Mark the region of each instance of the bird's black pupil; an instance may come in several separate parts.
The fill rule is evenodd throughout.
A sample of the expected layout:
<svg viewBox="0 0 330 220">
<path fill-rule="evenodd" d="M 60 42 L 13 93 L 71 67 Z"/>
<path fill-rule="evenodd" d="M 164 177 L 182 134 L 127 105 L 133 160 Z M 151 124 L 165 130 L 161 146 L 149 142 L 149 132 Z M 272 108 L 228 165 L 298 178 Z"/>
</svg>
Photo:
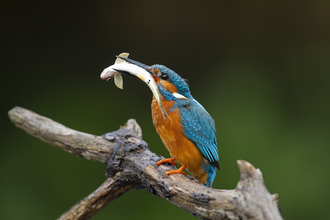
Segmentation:
<svg viewBox="0 0 330 220">
<path fill-rule="evenodd" d="M 163 80 L 167 80 L 168 79 L 168 75 L 163 73 L 161 76 L 161 77 Z"/>
</svg>

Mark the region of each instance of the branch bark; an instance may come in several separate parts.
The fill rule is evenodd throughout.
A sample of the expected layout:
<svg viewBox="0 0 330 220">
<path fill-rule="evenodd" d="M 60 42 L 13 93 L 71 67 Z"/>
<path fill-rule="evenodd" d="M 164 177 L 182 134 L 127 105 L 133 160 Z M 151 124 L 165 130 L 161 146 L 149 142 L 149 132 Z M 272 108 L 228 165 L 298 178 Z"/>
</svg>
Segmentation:
<svg viewBox="0 0 330 220">
<path fill-rule="evenodd" d="M 199 184 L 191 177 L 186 177 L 182 175 L 174 175 L 166 176 L 165 172 L 176 167 L 172 165 L 155 165 L 156 161 L 162 159 L 148 149 L 146 142 L 142 140 L 142 132 L 135 120 L 129 119 L 125 126 L 116 131 L 105 134 L 101 137 L 73 130 L 62 125 L 52 120 L 20 107 L 16 107 L 8 112 L 10 120 L 17 126 L 30 134 L 67 152 L 75 154 L 85 159 L 99 161 L 105 163 L 108 178 L 101 186 L 88 196 L 76 204 L 58 219 L 88 219 L 116 198 L 134 188 L 145 189 L 149 192 L 165 199 L 201 219 L 253 219 L 282 220 L 277 203 L 278 194 L 270 195 L 264 183 L 261 171 L 242 159 L 237 161 L 241 176 L 236 188 L 232 190 L 221 190 L 209 188 Z"/>
</svg>

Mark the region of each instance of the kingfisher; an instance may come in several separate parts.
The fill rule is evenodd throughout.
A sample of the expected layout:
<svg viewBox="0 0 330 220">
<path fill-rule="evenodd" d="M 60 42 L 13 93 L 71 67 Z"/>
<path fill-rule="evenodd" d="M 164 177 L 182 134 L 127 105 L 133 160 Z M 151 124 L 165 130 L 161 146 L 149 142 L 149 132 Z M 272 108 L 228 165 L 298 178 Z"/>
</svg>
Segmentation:
<svg viewBox="0 0 330 220">
<path fill-rule="evenodd" d="M 205 109 L 191 94 L 190 89 L 186 81 L 175 72 L 163 65 L 156 64 L 149 66 L 128 58 L 119 56 L 128 63 L 133 64 L 143 69 L 149 73 L 155 81 L 158 88 L 156 96 L 160 96 L 166 115 L 164 116 L 163 112 L 159 105 L 159 101 L 155 97 L 154 93 L 151 106 L 153 124 L 164 145 L 170 153 L 171 158 L 159 160 L 156 165 L 167 163 L 177 165 L 176 162 L 180 163 L 181 167 L 175 170 L 166 171 L 166 175 L 179 174 L 185 174 L 183 170 L 185 169 L 202 184 L 211 187 L 215 178 L 217 169 L 220 170 L 217 144 L 215 123 L 213 119 Z M 127 73 L 127 70 L 116 69 L 116 71 L 132 76 L 132 73 Z"/>
</svg>

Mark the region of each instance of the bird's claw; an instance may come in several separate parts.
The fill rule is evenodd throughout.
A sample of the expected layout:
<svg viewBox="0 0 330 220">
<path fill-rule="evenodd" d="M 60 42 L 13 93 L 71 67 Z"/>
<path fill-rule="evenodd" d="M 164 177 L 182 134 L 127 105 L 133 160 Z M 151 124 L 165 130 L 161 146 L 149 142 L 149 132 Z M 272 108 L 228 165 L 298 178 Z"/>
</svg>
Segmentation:
<svg viewBox="0 0 330 220">
<path fill-rule="evenodd" d="M 174 165 L 178 165 L 174 162 L 175 158 L 169 158 L 167 159 L 163 159 L 159 161 L 158 160 L 156 164 L 159 165 L 165 163 L 169 163 Z"/>
<path fill-rule="evenodd" d="M 165 172 L 166 175 L 175 174 L 180 174 L 180 173 L 184 175 L 185 175 L 187 174 L 183 171 L 180 171 L 179 169 L 177 170 L 172 170 Z"/>
<path fill-rule="evenodd" d="M 180 173 L 184 175 L 186 175 L 186 173 L 182 171 L 187 167 L 184 165 L 182 166 L 178 169 L 176 170 L 172 170 L 168 171 L 165 173 L 166 175 L 175 174 L 180 174 Z"/>
</svg>

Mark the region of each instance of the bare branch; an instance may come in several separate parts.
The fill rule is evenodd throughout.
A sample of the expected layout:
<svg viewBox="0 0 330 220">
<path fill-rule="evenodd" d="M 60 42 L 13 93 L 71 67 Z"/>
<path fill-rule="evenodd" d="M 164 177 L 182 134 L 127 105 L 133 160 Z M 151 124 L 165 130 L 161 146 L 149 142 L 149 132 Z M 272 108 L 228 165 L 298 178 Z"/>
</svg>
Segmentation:
<svg viewBox="0 0 330 220">
<path fill-rule="evenodd" d="M 101 186 L 88 196 L 76 204 L 69 210 L 60 216 L 57 220 L 70 220 L 74 219 L 79 220 L 88 219 L 90 218 L 103 208 L 109 203 L 135 187 L 131 185 L 120 186 L 117 182 L 118 176 L 122 175 L 119 171 L 113 178 L 108 178 Z"/>
<path fill-rule="evenodd" d="M 76 131 L 67 127 L 48 118 L 39 115 L 33 112 L 20 107 L 16 107 L 8 112 L 9 117 L 14 124 L 18 127 L 24 130 L 28 133 L 40 139 L 45 142 L 50 144 L 70 153 L 78 155 L 78 156 L 86 159 L 104 162 L 109 154 L 112 154 L 111 148 L 108 147 L 108 145 L 112 145 L 102 137 L 89 134 L 82 132 Z"/>
<path fill-rule="evenodd" d="M 107 174 L 109 178 L 104 184 L 93 193 L 78 203 L 60 217 L 60 219 L 85 219 L 89 218 L 111 201 L 132 188 L 145 189 L 152 193 L 165 199 L 201 219 L 267 219 L 278 220 L 282 219 L 277 206 L 277 194 L 271 196 L 264 183 L 261 171 L 242 159 L 238 161 L 241 177 L 235 190 L 221 190 L 208 188 L 195 182 L 192 178 L 188 178 L 183 175 L 174 175 L 166 176 L 164 172 L 175 168 L 171 165 L 155 165 L 156 161 L 162 159 L 147 148 L 147 143 L 141 140 L 142 132 L 135 120 L 129 120 L 126 126 L 114 132 L 108 133 L 101 137 L 73 130 L 28 110 L 16 106 L 9 113 L 9 117 L 16 126 L 39 138 L 44 141 L 83 158 L 105 162 Z"/>
</svg>

